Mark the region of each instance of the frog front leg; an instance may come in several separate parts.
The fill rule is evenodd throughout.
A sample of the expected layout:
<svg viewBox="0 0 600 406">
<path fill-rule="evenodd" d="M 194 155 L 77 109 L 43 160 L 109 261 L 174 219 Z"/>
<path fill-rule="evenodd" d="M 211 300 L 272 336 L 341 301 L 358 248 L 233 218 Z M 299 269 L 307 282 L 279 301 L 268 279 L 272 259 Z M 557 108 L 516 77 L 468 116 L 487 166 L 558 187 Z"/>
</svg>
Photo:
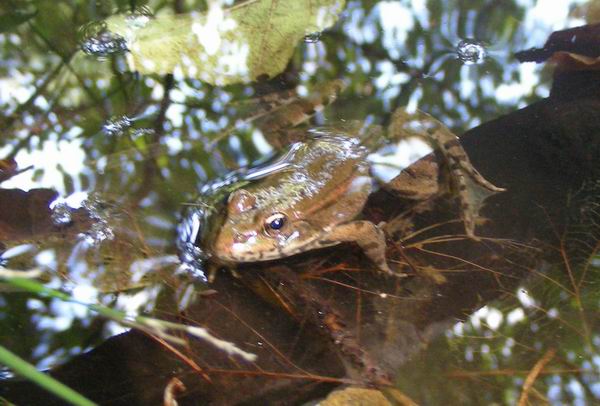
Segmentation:
<svg viewBox="0 0 600 406">
<path fill-rule="evenodd" d="M 388 265 L 385 254 L 386 250 L 386 239 L 384 231 L 378 226 L 369 221 L 360 220 L 350 222 L 337 225 L 327 234 L 327 239 L 319 242 L 323 244 L 330 245 L 334 242 L 355 242 L 362 249 L 366 256 L 373 261 L 381 271 L 394 276 L 406 276 L 405 274 L 392 271 Z"/>
<path fill-rule="evenodd" d="M 429 144 L 442 155 L 444 161 L 441 166 L 448 172 L 450 193 L 458 197 L 460 204 L 460 211 L 467 235 L 471 238 L 478 239 L 475 235 L 475 230 L 480 211 L 486 198 L 505 189 L 499 188 L 487 181 L 472 165 L 457 136 L 450 131 L 446 126 L 431 116 L 421 111 L 412 114 L 401 108 L 394 112 L 391 123 L 388 129 L 388 137 L 395 139 L 403 137 L 419 137 Z"/>
<path fill-rule="evenodd" d="M 275 148 L 280 149 L 294 142 L 305 140 L 307 134 L 306 129 L 294 128 L 309 121 L 314 114 L 322 110 L 336 99 L 338 94 L 346 87 L 344 81 L 338 79 L 320 86 L 313 90 L 309 96 L 294 99 L 282 104 L 271 112 L 260 117 L 255 123 L 257 127 L 261 129 L 263 135 L 269 144 Z"/>
</svg>

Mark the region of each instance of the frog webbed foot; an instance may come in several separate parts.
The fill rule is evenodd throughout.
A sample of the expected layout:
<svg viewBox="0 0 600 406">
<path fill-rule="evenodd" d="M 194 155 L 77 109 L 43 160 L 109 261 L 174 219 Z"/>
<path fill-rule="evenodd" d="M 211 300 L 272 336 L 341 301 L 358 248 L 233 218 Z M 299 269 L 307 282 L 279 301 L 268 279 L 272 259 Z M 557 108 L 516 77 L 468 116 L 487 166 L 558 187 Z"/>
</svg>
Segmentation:
<svg viewBox="0 0 600 406">
<path fill-rule="evenodd" d="M 401 272 L 394 271 L 389 267 L 386 257 L 386 239 L 385 234 L 382 228 L 369 221 L 360 220 L 338 225 L 328 234 L 328 239 L 334 240 L 340 242 L 353 242 L 357 243 L 364 253 L 380 270 L 389 275 L 396 277 L 403 277 L 408 276 Z"/>
</svg>

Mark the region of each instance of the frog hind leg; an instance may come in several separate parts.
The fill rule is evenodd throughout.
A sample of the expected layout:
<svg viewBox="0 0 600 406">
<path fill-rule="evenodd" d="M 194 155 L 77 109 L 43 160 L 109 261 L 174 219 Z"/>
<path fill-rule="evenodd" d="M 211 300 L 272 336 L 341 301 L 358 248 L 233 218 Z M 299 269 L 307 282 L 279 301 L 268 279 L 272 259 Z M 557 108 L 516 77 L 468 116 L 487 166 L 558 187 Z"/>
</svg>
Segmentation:
<svg viewBox="0 0 600 406">
<path fill-rule="evenodd" d="M 327 240 L 320 241 L 321 244 L 327 244 L 332 241 L 341 242 L 356 242 L 365 254 L 370 259 L 376 264 L 379 269 L 387 274 L 397 277 L 402 277 L 407 276 L 403 273 L 392 271 L 388 265 L 385 254 L 386 248 L 386 240 L 384 231 L 378 226 L 369 221 L 358 220 L 338 225 L 333 228 L 327 235 Z"/>
<path fill-rule="evenodd" d="M 486 199 L 495 193 L 504 191 L 504 189 L 497 187 L 485 179 L 473 166 L 457 137 L 448 131 L 443 137 L 438 133 L 434 138 L 440 143 L 439 148 L 447 163 L 451 184 L 460 202 L 460 213 L 465 226 L 465 230 L 468 236 L 473 239 L 479 239 L 475 234 L 475 229 L 480 212 Z"/>
<path fill-rule="evenodd" d="M 464 223 L 466 232 L 469 237 L 477 240 L 475 229 L 480 211 L 487 197 L 505 190 L 495 186 L 485 179 L 472 165 L 457 136 L 442 123 L 427 113 L 420 111 L 410 113 L 400 107 L 393 114 L 392 121 L 388 129 L 388 137 L 395 139 L 402 137 L 418 137 L 428 143 L 442 155 L 450 180 L 450 191 L 457 196 L 460 202 L 461 217 Z"/>
</svg>

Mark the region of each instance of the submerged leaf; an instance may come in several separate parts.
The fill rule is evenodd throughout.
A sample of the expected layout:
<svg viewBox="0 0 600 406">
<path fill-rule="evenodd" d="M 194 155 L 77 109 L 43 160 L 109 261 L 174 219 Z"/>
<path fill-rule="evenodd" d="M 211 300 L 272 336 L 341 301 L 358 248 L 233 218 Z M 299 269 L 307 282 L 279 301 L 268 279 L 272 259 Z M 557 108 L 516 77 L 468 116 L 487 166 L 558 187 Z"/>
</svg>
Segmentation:
<svg viewBox="0 0 600 406">
<path fill-rule="evenodd" d="M 123 15 L 116 15 L 105 21 L 110 31 L 127 39 L 129 52 L 128 61 L 130 69 L 146 74 L 151 73 L 162 74 L 180 72 L 183 76 L 198 78 L 211 84 L 220 85 L 252 81 L 262 77 L 271 77 L 283 71 L 292 55 L 297 43 L 309 34 L 321 31 L 331 26 L 344 6 L 345 0 L 251 0 L 226 10 L 214 5 L 204 14 L 164 15 L 142 21 Z"/>
</svg>

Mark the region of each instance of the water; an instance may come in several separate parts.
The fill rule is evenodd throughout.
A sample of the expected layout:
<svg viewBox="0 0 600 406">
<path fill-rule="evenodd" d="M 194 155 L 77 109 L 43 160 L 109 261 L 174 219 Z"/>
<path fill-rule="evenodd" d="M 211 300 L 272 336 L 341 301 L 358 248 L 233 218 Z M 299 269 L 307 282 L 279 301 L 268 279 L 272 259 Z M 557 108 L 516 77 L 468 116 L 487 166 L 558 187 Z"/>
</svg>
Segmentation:
<svg viewBox="0 0 600 406">
<path fill-rule="evenodd" d="M 0 57 L 0 161 L 0 207 L 0 269 L 44 271 L 40 281 L 90 304 L 103 304 L 133 317 L 139 314 L 186 321 L 202 327 L 258 356 L 260 370 L 249 364 L 215 360 L 213 347 L 185 336 L 190 347 L 175 346 L 191 363 L 182 366 L 162 357 L 170 351 L 126 333 L 113 364 L 127 371 L 133 384 L 103 383 L 104 402 L 131 396 L 141 404 L 160 403 L 169 377 L 195 363 L 214 380 L 207 391 L 200 371 L 182 374 L 189 394 L 217 404 L 256 401 L 263 403 L 300 399 L 298 383 L 343 376 L 342 365 L 354 365 L 358 379 L 365 376 L 357 365 L 372 362 L 395 371 L 397 388 L 419 404 L 517 404 L 524 396 L 529 403 L 590 404 L 599 403 L 598 302 L 595 280 L 598 270 L 598 225 L 597 146 L 587 136 L 598 133 L 595 105 L 571 90 L 595 86 L 594 72 L 578 55 L 556 57 L 559 75 L 553 78 L 550 65 L 517 62 L 514 53 L 543 45 L 551 32 L 586 23 L 568 13 L 582 1 L 431 2 L 349 2 L 333 26 L 325 29 L 307 16 L 293 18 L 283 28 L 264 17 L 248 43 L 261 38 L 266 56 L 258 65 L 272 63 L 268 38 L 295 29 L 296 38 L 276 53 L 292 55 L 285 72 L 273 79 L 262 75 L 253 83 L 233 83 L 225 87 L 205 83 L 209 59 L 201 63 L 182 53 L 183 42 L 172 41 L 180 33 L 243 32 L 226 14 L 213 10 L 214 21 L 205 20 L 186 2 L 181 14 L 194 16 L 194 31 L 184 21 L 166 33 L 159 26 L 173 10 L 173 3 L 149 1 L 147 7 L 111 10 L 108 5 L 75 2 L 34 2 L 35 10 L 1 9 Z M 234 271 L 210 262 L 211 252 L 194 244 L 202 226 L 184 210 L 202 193 L 217 194 L 218 199 L 197 211 L 215 216 L 217 229 L 228 191 L 240 179 L 251 182 L 268 174 L 239 168 L 273 158 L 273 143 L 283 142 L 287 128 L 309 117 L 296 109 L 299 94 L 314 103 L 310 127 L 332 126 L 357 135 L 389 126 L 396 107 L 426 111 L 458 134 L 485 123 L 464 141 L 474 167 L 507 191 L 491 199 L 476 230 L 486 237 L 479 242 L 465 242 L 455 199 L 443 199 L 435 210 L 378 188 L 362 214 L 376 224 L 387 222 L 389 263 L 411 276 L 397 281 L 373 270 L 357 245 L 348 244 L 259 266 L 243 264 Z M 0 285 L 0 344 L 41 368 L 71 362 L 75 356 L 128 329 L 78 305 Z M 224 84 L 236 72 L 252 72 L 254 46 L 236 46 L 228 39 L 205 38 L 192 40 L 214 45 L 203 54 L 231 68 L 216 72 Z M 409 140 L 377 159 L 377 171 L 385 181 L 427 152 L 422 143 Z M 551 91 L 565 103 L 524 113 L 505 127 L 493 120 L 546 99 Z M 273 376 L 288 374 L 305 379 L 268 379 L 241 389 L 236 378 L 251 370 Z M 182 59 L 174 74 L 129 72 L 131 61 L 150 71 L 169 58 Z M 344 79 L 349 85 L 332 104 L 317 94 L 333 79 Z M 333 199 L 301 207 L 300 214 L 318 212 L 321 203 L 344 210 L 348 196 L 338 193 Z M 91 385 L 104 364 L 82 364 L 72 375 Z M 323 220 L 314 214 L 302 226 L 318 228 Z M 572 83 L 567 76 L 573 66 L 580 76 Z M 30 170 L 12 171 L 12 159 Z M 412 167 L 411 180 L 427 175 Z M 123 27 L 110 18 L 120 10 Z M 423 183 L 415 182 L 416 195 L 423 192 Z M 148 59 L 138 59 L 141 46 Z M 295 170 L 289 164 L 277 170 Z M 232 385 L 217 378 L 230 377 Z"/>
</svg>

